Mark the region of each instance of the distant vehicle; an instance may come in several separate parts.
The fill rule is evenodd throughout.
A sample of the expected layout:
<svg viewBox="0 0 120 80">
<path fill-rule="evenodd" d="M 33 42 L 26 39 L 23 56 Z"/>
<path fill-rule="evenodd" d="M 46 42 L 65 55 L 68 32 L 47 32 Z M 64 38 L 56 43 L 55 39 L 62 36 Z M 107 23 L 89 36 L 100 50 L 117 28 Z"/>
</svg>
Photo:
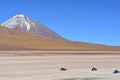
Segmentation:
<svg viewBox="0 0 120 80">
<path fill-rule="evenodd" d="M 68 69 L 62 68 L 61 67 L 60 71 L 66 71 Z"/>
<path fill-rule="evenodd" d="M 114 70 L 113 74 L 117 74 L 120 73 L 120 71 L 116 69 L 117 70 Z"/>
<path fill-rule="evenodd" d="M 92 71 L 97 71 L 98 69 L 94 67 L 93 66 Z"/>
</svg>

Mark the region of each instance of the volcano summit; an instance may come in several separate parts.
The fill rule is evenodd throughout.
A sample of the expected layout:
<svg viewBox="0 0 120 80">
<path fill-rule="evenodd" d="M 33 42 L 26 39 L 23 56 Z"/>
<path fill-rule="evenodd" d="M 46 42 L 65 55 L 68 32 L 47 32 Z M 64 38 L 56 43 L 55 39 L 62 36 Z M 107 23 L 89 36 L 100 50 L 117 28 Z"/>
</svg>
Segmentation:
<svg viewBox="0 0 120 80">
<path fill-rule="evenodd" d="M 20 15 L 15 15 L 15 16 L 11 18 L 7 21 L 1 24 L 2 26 L 13 29 L 23 31 L 36 35 L 43 37 L 55 39 L 64 39 L 62 37 L 53 31 L 48 28 L 42 24 L 37 22 L 38 21 L 33 20 L 30 18 L 22 14 L 18 14 Z"/>
</svg>

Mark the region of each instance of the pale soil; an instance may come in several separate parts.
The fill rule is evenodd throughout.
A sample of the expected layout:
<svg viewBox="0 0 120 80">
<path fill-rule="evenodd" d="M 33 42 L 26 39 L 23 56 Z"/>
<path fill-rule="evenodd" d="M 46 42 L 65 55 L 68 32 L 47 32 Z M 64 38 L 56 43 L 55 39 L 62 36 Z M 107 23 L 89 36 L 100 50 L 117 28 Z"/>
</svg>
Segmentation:
<svg viewBox="0 0 120 80">
<path fill-rule="evenodd" d="M 31 52 L 27 51 L 17 52 L 19 51 L 13 52 L 5 52 L 1 51 L 0 54 L 0 80 L 57 80 L 71 78 L 101 78 L 95 80 L 120 80 L 120 74 L 117 74 L 115 75 L 111 73 L 116 69 L 120 70 L 120 55 L 118 51 L 117 54 L 100 54 L 100 52 L 94 53 L 96 52 L 92 52 L 95 54 L 88 53 L 90 54 L 78 54 L 81 52 L 71 52 L 71 54 L 63 54 L 64 53 L 69 53 L 67 52 L 62 52 L 61 51 L 62 55 L 57 53 L 61 53 L 59 52 L 55 52 L 56 54 L 50 54 L 48 53 L 53 53 L 48 51 L 46 52 L 43 51 L 39 52 Z M 97 67 L 98 69 L 98 71 L 94 72 L 91 71 L 92 66 L 93 67 Z M 66 71 L 60 71 L 61 66 L 62 67 L 69 69 Z M 73 53 L 78 53 L 76 54 Z M 102 53 L 104 53 L 103 51 Z M 107 51 L 106 53 L 108 53 Z M 114 53 L 113 51 L 112 53 Z M 43 53 L 45 54 L 42 54 Z M 27 55 L 28 54 L 30 55 Z"/>
</svg>

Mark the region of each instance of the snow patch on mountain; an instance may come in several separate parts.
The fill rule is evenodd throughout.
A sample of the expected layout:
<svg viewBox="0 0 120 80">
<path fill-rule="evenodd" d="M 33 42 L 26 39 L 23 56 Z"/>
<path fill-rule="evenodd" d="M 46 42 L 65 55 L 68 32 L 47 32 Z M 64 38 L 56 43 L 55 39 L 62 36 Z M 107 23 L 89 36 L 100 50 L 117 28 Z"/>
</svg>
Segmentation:
<svg viewBox="0 0 120 80">
<path fill-rule="evenodd" d="M 15 26 L 20 25 L 22 26 L 20 27 L 26 27 L 26 31 L 29 31 L 31 27 L 29 23 L 30 23 L 30 19 L 28 22 L 28 17 L 25 16 L 25 15 L 19 14 L 21 15 L 17 15 L 10 19 L 6 22 L 2 24 L 0 25 L 2 25 L 9 28 L 15 28 Z"/>
</svg>

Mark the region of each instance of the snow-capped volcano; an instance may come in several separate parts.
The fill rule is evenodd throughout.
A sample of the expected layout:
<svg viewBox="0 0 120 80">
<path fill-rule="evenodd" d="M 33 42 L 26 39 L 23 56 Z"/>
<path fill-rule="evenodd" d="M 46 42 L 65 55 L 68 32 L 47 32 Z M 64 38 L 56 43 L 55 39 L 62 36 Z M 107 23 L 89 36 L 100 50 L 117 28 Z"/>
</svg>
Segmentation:
<svg viewBox="0 0 120 80">
<path fill-rule="evenodd" d="M 11 18 L 7 21 L 1 24 L 1 25 L 12 29 L 24 31 L 30 33 L 44 37 L 55 39 L 64 39 L 56 33 L 51 30 L 43 25 L 44 24 L 41 24 L 36 21 L 35 21 L 28 17 L 22 14 L 18 14 L 20 15 L 15 15 L 15 16 Z"/>
</svg>

